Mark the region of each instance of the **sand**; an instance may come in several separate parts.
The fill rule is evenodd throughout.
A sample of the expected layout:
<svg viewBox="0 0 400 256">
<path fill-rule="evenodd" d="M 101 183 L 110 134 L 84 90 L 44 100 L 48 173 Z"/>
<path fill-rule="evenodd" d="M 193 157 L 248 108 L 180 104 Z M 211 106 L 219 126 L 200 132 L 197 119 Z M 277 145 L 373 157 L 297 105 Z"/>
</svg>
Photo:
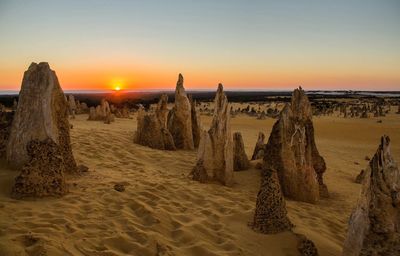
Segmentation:
<svg viewBox="0 0 400 256">
<path fill-rule="evenodd" d="M 213 184 L 203 184 L 190 180 L 187 176 L 196 162 L 196 151 L 160 151 L 133 144 L 133 134 L 136 128 L 136 119 L 118 119 L 110 125 L 94 121 L 86 121 L 87 115 L 78 115 L 75 120 L 70 120 L 74 127 L 71 132 L 74 154 L 78 164 L 83 163 L 91 169 L 81 177 L 68 177 L 70 193 L 61 198 L 49 198 L 23 201 L 11 199 L 9 195 L 16 172 L 8 168 L 4 162 L 0 162 L 0 255 L 297 255 L 295 237 L 289 232 L 273 235 L 264 235 L 253 232 L 247 225 L 252 218 L 260 180 L 260 171 L 253 167 L 249 170 L 235 173 L 236 184 L 231 188 Z M 332 198 L 322 200 L 316 205 L 286 200 L 290 219 L 296 225 L 295 232 L 302 233 L 315 242 L 321 255 L 340 255 L 349 216 L 362 186 L 353 182 L 357 174 L 367 165 L 366 156 L 371 157 L 377 148 L 381 134 L 388 134 L 392 140 L 392 152 L 396 160 L 400 162 L 400 115 L 389 114 L 386 118 L 348 119 L 336 117 L 314 117 L 317 147 L 327 163 L 325 179 Z M 240 114 L 231 120 L 233 132 L 238 131 L 242 133 L 247 154 L 251 156 L 259 131 L 264 131 L 268 137 L 275 119 L 260 120 Z M 119 182 L 125 184 L 125 192 L 114 191 L 114 185 Z M 203 127 L 208 127 L 212 117 L 202 116 Z M 378 119 L 384 122 L 377 123 Z"/>
</svg>

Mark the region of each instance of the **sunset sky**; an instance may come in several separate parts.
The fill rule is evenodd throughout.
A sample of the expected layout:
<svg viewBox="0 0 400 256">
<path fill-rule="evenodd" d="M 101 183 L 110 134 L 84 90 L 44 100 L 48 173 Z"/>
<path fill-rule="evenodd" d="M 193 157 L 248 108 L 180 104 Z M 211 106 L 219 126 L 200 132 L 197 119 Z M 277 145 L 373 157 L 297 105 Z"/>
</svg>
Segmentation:
<svg viewBox="0 0 400 256">
<path fill-rule="evenodd" d="M 0 90 L 19 89 L 23 74 L 31 62 L 47 61 L 57 74 L 63 89 L 111 89 L 117 85 L 129 90 L 162 89 L 173 89 L 179 72 L 184 75 L 186 89 L 214 89 L 220 81 L 228 90 L 241 89 L 292 89 L 300 84 L 307 89 L 335 89 L 400 90 L 400 0 L 347 0 L 333 1 L 315 0 L 269 1 L 209 0 L 109 1 L 94 0 L 90 1 L 24 1 L 20 0 L 8 1 L 0 0 Z"/>
</svg>

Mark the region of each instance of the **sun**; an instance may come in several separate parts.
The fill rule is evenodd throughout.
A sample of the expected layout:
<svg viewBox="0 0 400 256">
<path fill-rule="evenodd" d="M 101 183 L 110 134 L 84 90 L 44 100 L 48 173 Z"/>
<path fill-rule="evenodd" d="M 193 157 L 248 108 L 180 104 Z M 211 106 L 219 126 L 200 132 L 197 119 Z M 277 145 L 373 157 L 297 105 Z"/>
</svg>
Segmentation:
<svg viewBox="0 0 400 256">
<path fill-rule="evenodd" d="M 121 89 L 122 88 L 118 85 L 115 85 L 114 88 L 115 91 L 120 91 Z"/>
</svg>

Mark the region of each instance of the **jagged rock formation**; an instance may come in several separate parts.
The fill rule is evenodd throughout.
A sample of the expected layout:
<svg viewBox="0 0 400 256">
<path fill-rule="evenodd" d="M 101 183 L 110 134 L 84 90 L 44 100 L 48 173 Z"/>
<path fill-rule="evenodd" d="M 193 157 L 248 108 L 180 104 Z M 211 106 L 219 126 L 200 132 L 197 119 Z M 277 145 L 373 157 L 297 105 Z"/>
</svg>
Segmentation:
<svg viewBox="0 0 400 256">
<path fill-rule="evenodd" d="M 176 148 L 172 136 L 167 128 L 167 120 L 168 110 L 167 105 L 168 101 L 168 97 L 165 93 L 164 95 L 162 95 L 156 108 L 155 113 L 146 113 L 143 107 L 140 107 L 137 118 L 137 130 L 134 137 L 134 142 L 141 145 L 146 146 L 157 149 L 166 150 L 175 150 Z"/>
<path fill-rule="evenodd" d="M 288 103 L 281 112 L 280 117 L 274 125 L 270 136 L 268 142 L 265 147 L 264 168 L 277 171 L 284 195 L 296 200 L 312 203 L 316 203 L 321 196 L 328 196 L 328 192 L 326 186 L 323 182 L 322 176 L 326 168 L 324 160 L 319 154 L 315 144 L 311 107 L 310 103 L 304 92 L 301 88 L 294 90 L 290 104 Z"/>
<path fill-rule="evenodd" d="M 214 101 L 215 108 L 212 123 L 210 129 L 202 132 L 197 158 L 197 162 L 191 173 L 194 180 L 197 180 L 201 182 L 206 182 L 210 180 L 214 180 L 228 186 L 233 185 L 233 145 L 230 127 L 230 109 L 228 101 L 223 89 L 222 84 L 219 84 L 217 92 Z"/>
<path fill-rule="evenodd" d="M 84 102 L 80 102 L 79 100 L 75 100 L 76 110 L 75 109 L 75 114 L 84 114 L 89 112 L 89 109 L 86 103 Z"/>
<path fill-rule="evenodd" d="M 49 138 L 42 141 L 36 140 L 31 140 L 27 146 L 27 152 L 30 158 L 30 159 L 23 167 L 20 175 L 16 177 L 15 183 L 12 190 L 12 196 L 16 198 L 30 197 L 59 196 L 66 194 L 68 191 L 64 176 L 65 168 L 67 165 L 64 161 L 61 149 L 51 138 Z"/>
<path fill-rule="evenodd" d="M 181 149 L 185 149 L 189 150 L 194 149 L 193 135 L 192 132 L 191 105 L 189 100 L 186 94 L 183 84 L 183 75 L 179 74 L 175 92 L 175 104 L 173 108 L 170 112 L 168 116 L 168 129 L 172 135 L 176 148 Z"/>
<path fill-rule="evenodd" d="M 25 72 L 19 96 L 19 100 L 17 109 L 15 113 L 6 149 L 7 161 L 13 166 L 19 168 L 29 161 L 31 157 L 28 153 L 27 146 L 32 140 L 44 141 L 50 138 L 59 148 L 60 154 L 62 158 L 65 170 L 69 172 L 76 172 L 77 168 L 72 152 L 70 140 L 70 125 L 68 121 L 68 105 L 55 73 L 47 63 L 42 62 L 38 64 L 32 63 L 27 71 Z M 33 171 L 31 175 L 37 175 Z"/>
<path fill-rule="evenodd" d="M 390 139 L 386 136 L 382 136 L 380 144 L 366 171 L 361 194 L 356 207 L 350 217 L 347 237 L 344 243 L 343 254 L 347 256 L 358 255 L 400 255 L 400 171 L 390 152 Z"/>
<path fill-rule="evenodd" d="M 260 132 L 259 133 L 258 138 L 255 147 L 251 160 L 261 159 L 264 157 L 265 153 L 265 137 L 264 133 Z"/>
<path fill-rule="evenodd" d="M 102 103 L 95 108 L 94 107 L 90 107 L 89 111 L 89 115 L 88 120 L 91 121 L 103 121 L 103 122 L 108 124 L 112 122 L 114 122 L 114 116 L 111 112 L 109 104 L 105 99 L 102 99 L 101 102 Z"/>
<path fill-rule="evenodd" d="M 284 197 L 283 197 L 278 177 L 276 171 L 269 169 L 265 169 L 262 177 L 260 190 L 259 191 L 257 197 L 255 214 L 254 215 L 253 221 L 250 225 L 255 231 L 267 234 L 273 234 L 291 230 L 293 228 L 293 224 L 292 224 L 287 216 L 287 211 Z"/>
<path fill-rule="evenodd" d="M 197 148 L 198 148 L 200 142 L 201 130 L 201 126 L 200 117 L 197 112 L 196 107 L 196 101 L 193 100 L 191 95 L 189 95 L 189 100 L 191 104 L 191 115 L 192 131 L 194 147 Z"/>
<path fill-rule="evenodd" d="M 247 156 L 245 152 L 243 139 L 241 133 L 236 131 L 233 135 L 233 147 L 234 171 L 246 170 L 250 167 L 250 163 Z"/>
<path fill-rule="evenodd" d="M 11 127 L 14 115 L 14 112 L 12 112 L 0 111 L 0 158 L 2 158 L 6 156 L 6 148 L 11 129 Z"/>
</svg>

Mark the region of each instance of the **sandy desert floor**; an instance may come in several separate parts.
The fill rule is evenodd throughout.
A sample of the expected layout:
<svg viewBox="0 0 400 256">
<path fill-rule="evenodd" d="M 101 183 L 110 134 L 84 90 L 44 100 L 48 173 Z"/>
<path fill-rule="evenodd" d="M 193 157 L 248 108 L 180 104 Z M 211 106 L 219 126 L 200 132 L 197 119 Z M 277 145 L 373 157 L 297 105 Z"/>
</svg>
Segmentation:
<svg viewBox="0 0 400 256">
<path fill-rule="evenodd" d="M 137 119 L 118 119 L 110 125 L 94 121 L 86 121 L 87 115 L 80 115 L 73 121 L 72 138 L 74 155 L 78 163 L 86 164 L 91 169 L 81 177 L 68 177 L 71 192 L 62 198 L 49 198 L 25 201 L 10 199 L 9 194 L 16 172 L 9 169 L 4 162 L 0 162 L 0 255 L 297 255 L 295 238 L 290 232 L 276 235 L 263 235 L 254 232 L 246 225 L 252 218 L 260 180 L 260 170 L 254 169 L 235 173 L 236 184 L 231 188 L 213 184 L 203 184 L 190 180 L 187 176 L 196 162 L 196 151 L 180 151 L 172 152 L 155 150 L 132 143 Z M 316 205 L 287 200 L 289 217 L 296 226 L 295 232 L 302 233 L 315 242 L 321 255 L 340 255 L 350 213 L 356 202 L 361 186 L 353 182 L 356 175 L 367 165 L 366 156 L 371 157 L 377 148 L 381 134 L 388 134 L 392 140 L 392 154 L 400 162 L 400 115 L 391 114 L 382 118 L 383 123 L 377 123 L 378 118 L 360 119 L 347 119 L 335 117 L 314 117 L 317 145 L 328 166 L 325 179 L 332 198 L 322 200 Z M 232 132 L 238 131 L 242 132 L 248 156 L 251 156 L 259 131 L 264 131 L 268 137 L 275 119 L 260 120 L 245 116 L 238 116 L 231 120 Z M 117 192 L 113 187 L 118 182 L 125 183 L 125 192 Z M 212 117 L 202 116 L 203 128 L 208 127 Z"/>
</svg>

